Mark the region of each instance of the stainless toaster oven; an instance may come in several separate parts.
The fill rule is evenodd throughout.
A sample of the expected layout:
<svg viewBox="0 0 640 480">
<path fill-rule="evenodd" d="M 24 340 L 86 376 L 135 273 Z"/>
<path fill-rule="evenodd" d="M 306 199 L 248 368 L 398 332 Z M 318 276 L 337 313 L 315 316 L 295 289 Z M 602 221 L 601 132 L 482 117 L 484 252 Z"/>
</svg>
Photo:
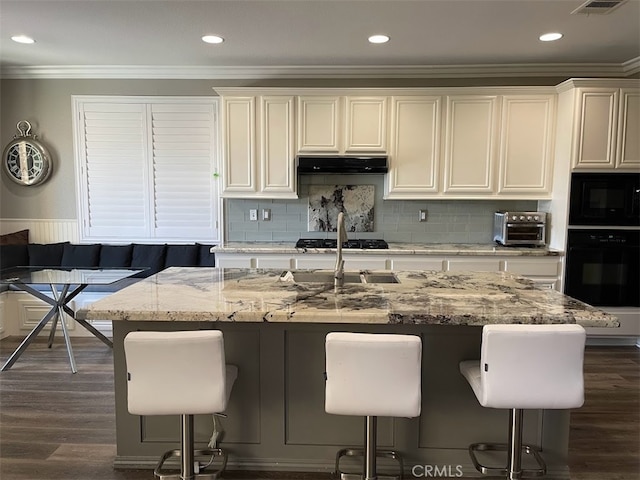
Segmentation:
<svg viewBox="0 0 640 480">
<path fill-rule="evenodd" d="M 507 246 L 542 246 L 546 245 L 546 224 L 547 216 L 545 212 L 517 212 L 499 211 L 494 214 L 493 240 L 498 243 Z"/>
</svg>

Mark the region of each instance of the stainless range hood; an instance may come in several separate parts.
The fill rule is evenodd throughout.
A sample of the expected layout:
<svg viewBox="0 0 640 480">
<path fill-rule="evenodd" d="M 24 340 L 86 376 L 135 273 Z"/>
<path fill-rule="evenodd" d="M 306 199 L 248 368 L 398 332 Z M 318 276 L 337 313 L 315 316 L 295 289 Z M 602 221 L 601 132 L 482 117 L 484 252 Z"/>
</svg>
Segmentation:
<svg viewBox="0 0 640 480">
<path fill-rule="evenodd" d="M 325 156 L 309 156 L 299 155 L 297 158 L 297 170 L 299 174 L 383 174 L 388 172 L 387 156 L 341 156 L 337 155 Z"/>
</svg>

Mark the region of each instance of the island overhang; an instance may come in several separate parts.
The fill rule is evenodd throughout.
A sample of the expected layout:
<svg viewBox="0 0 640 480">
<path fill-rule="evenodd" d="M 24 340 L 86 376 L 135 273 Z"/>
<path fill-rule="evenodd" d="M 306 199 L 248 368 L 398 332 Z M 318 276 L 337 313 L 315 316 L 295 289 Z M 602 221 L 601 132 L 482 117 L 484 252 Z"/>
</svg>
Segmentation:
<svg viewBox="0 0 640 480">
<path fill-rule="evenodd" d="M 587 327 L 618 327 L 619 323 L 613 316 L 554 290 L 537 288 L 530 280 L 505 272 L 460 272 L 404 271 L 394 272 L 400 283 L 347 284 L 337 289 L 331 283 L 311 282 L 298 283 L 282 278 L 282 270 L 172 267 L 115 293 L 77 312 L 79 317 L 88 320 L 144 321 L 249 322 L 440 325 L 460 325 L 477 326 L 500 323 L 546 324 L 561 323 L 575 323 Z"/>
</svg>

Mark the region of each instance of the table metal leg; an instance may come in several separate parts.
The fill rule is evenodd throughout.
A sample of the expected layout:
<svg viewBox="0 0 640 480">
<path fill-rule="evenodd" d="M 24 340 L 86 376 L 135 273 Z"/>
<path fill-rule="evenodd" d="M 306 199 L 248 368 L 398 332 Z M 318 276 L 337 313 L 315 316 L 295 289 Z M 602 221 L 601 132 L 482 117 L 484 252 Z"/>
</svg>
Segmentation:
<svg viewBox="0 0 640 480">
<path fill-rule="evenodd" d="M 49 336 L 48 344 L 48 348 L 52 348 L 58 321 L 64 321 L 64 315 L 62 316 L 59 314 L 54 317 Z M 55 289 L 55 285 L 50 285 L 57 306 L 60 302 L 60 297 L 57 293 L 57 290 Z M 69 285 L 65 285 L 61 294 L 62 298 L 66 297 L 67 292 L 69 288 Z"/>
<path fill-rule="evenodd" d="M 51 349 L 53 342 L 58 322 L 60 323 L 66 347 L 68 354 L 72 372 L 76 374 L 77 370 L 75 361 L 68 331 L 65 321 L 65 313 L 108 346 L 113 347 L 112 341 L 105 336 L 89 323 L 84 320 L 75 319 L 75 313 L 67 304 L 83 290 L 87 287 L 87 284 L 82 284 L 75 288 L 73 291 L 69 292 L 71 284 L 65 284 L 59 294 L 54 284 L 49 285 L 53 294 L 53 299 L 29 285 L 17 282 L 14 286 L 28 293 L 50 305 L 51 309 L 27 336 L 9 358 L 2 367 L 0 371 L 8 370 L 18 359 L 31 342 L 41 331 L 48 322 L 52 320 L 51 331 L 49 335 L 48 345 Z"/>
<path fill-rule="evenodd" d="M 31 342 L 40 332 L 44 327 L 57 313 L 57 307 L 53 307 L 43 318 L 38 324 L 25 338 L 18 347 L 12 354 L 2 367 L 0 371 L 4 371 L 9 369 L 18 359 Z"/>
<path fill-rule="evenodd" d="M 65 312 L 64 307 L 68 301 L 67 299 L 67 295 L 70 285 L 65 285 L 59 296 L 54 284 L 50 285 L 54 297 L 56 301 L 56 308 L 58 313 L 55 319 L 52 328 L 55 328 L 56 321 L 59 319 L 71 367 L 72 373 L 77 373 L 77 369 L 68 331 L 65 319 Z M 52 334 L 55 332 L 52 329 Z"/>
</svg>

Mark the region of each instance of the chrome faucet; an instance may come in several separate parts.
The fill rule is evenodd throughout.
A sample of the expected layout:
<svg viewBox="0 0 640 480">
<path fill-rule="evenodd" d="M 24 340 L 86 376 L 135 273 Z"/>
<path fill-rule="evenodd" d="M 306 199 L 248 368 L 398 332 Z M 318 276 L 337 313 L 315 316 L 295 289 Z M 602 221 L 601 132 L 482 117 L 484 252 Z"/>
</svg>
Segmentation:
<svg viewBox="0 0 640 480">
<path fill-rule="evenodd" d="M 348 240 L 345 228 L 344 219 L 344 213 L 339 211 L 337 222 L 337 239 L 336 262 L 334 273 L 334 287 L 342 287 L 344 283 L 344 261 L 342 257 L 342 244 Z"/>
</svg>

